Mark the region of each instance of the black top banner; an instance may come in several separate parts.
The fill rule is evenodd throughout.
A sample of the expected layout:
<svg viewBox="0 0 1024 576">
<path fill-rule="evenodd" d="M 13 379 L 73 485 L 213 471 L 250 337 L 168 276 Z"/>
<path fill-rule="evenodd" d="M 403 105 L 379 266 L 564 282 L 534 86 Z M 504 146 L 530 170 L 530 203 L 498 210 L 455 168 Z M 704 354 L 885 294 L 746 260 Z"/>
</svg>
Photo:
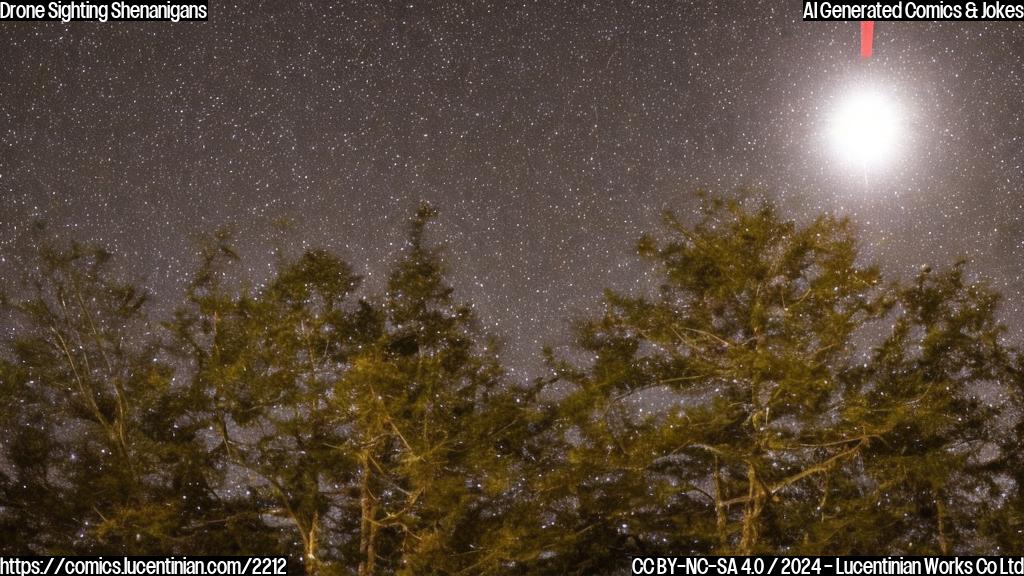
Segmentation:
<svg viewBox="0 0 1024 576">
<path fill-rule="evenodd" d="M 32 2 L 34 1 L 0 1 L 0 21 L 56 21 L 67 23 L 78 21 L 110 22 L 115 21 L 165 21 L 172 22 L 195 21 L 206 21 L 208 17 L 208 1 L 202 0 L 180 2 L 153 0 L 101 0 Z"/>
<path fill-rule="evenodd" d="M 891 0 L 875 2 L 829 1 L 815 1 L 805 0 L 803 4 L 803 21 L 841 21 L 864 20 L 891 21 L 1019 21 L 1024 20 L 1024 0 L 1007 2 L 1001 1 L 977 0 L 960 1 L 950 0 L 895 1 Z"/>
</svg>

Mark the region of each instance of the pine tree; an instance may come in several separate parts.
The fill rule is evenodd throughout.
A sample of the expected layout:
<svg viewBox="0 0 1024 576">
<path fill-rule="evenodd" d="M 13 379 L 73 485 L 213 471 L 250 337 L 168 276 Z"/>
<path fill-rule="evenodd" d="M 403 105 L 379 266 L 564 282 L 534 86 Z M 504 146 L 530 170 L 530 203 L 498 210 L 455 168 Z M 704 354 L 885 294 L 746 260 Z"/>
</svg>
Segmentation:
<svg viewBox="0 0 1024 576">
<path fill-rule="evenodd" d="M 382 304 L 354 298 L 360 280 L 347 265 L 326 251 L 311 251 L 282 269 L 263 288 L 251 292 L 227 285 L 231 264 L 237 257 L 226 234 L 207 245 L 202 265 L 189 293 L 190 305 L 179 312 L 172 328 L 192 364 L 193 416 L 207 423 L 215 445 L 213 451 L 237 479 L 229 488 L 239 506 L 247 506 L 270 527 L 283 528 L 278 550 L 301 557 L 307 573 L 405 574 L 471 572 L 484 574 L 503 561 L 514 543 L 500 534 L 501 518 L 522 482 L 516 449 L 534 421 L 526 408 L 536 390 L 509 385 L 492 347 L 479 336 L 470 307 L 455 303 L 438 250 L 428 245 L 423 235 L 434 210 L 424 205 L 412 220 L 408 248 L 390 275 Z"/>
<path fill-rule="evenodd" d="M 230 263 L 237 259 L 228 235 L 221 233 L 205 248 L 202 265 L 189 291 L 190 306 L 180 310 L 172 327 L 193 365 L 194 398 L 207 400 L 192 407 L 195 414 L 208 423 L 217 454 L 230 474 L 226 488 L 242 509 L 263 520 L 267 528 L 284 528 L 276 550 L 301 558 L 306 573 L 313 574 L 339 557 L 333 547 L 325 545 L 332 533 L 349 531 L 339 498 L 352 476 L 352 463 L 337 449 L 347 440 L 347 426 L 332 399 L 335 384 L 349 368 L 350 357 L 379 333 L 381 323 L 375 310 L 366 302 L 353 299 L 360 280 L 346 263 L 324 251 L 311 251 L 279 271 L 266 287 L 254 293 L 231 287 L 226 281 Z"/>
<path fill-rule="evenodd" d="M 4 308 L 16 331 L 4 346 L 7 356 L 0 368 L 5 454 L 12 466 L 4 470 L 0 496 L 4 509 L 5 533 L 19 535 L 5 540 L 12 550 L 79 553 L 145 553 L 179 549 L 191 543 L 186 521 L 194 512 L 180 497 L 184 486 L 199 489 L 205 476 L 203 465 L 187 466 L 199 449 L 194 438 L 175 432 L 174 413 L 166 409 L 175 402 L 170 365 L 160 360 L 159 344 L 145 311 L 146 294 L 134 285 L 118 280 L 106 250 L 76 244 L 61 249 L 41 237 L 41 248 L 30 258 L 29 276 L 23 285 L 7 287 L 22 297 L 3 300 Z"/>
<path fill-rule="evenodd" d="M 782 220 L 769 203 L 750 210 L 741 200 L 724 201 L 704 196 L 703 218 L 691 227 L 666 214 L 667 239 L 643 238 L 638 251 L 656 264 L 664 281 L 656 299 L 607 292 L 605 314 L 576 326 L 577 363 L 551 359 L 556 374 L 568 389 L 559 406 L 564 455 L 559 472 L 547 480 L 550 515 L 560 530 L 549 551 L 549 564 L 563 571 L 571 566 L 598 566 L 628 551 L 668 553 L 897 552 L 910 549 L 910 542 L 931 542 L 913 550 L 960 551 L 977 541 L 971 519 L 998 484 L 990 467 L 999 458 L 992 410 L 983 410 L 974 397 L 987 382 L 1005 385 L 1012 354 L 999 340 L 1002 328 L 994 318 L 996 298 L 981 286 L 964 282 L 962 266 L 945 275 L 919 277 L 916 285 L 883 284 L 877 268 L 860 264 L 850 223 L 825 216 L 801 226 Z M 660 398 L 665 407 L 649 415 L 630 401 L 640 395 Z M 890 335 L 879 340 L 887 322 L 895 322 Z"/>
<path fill-rule="evenodd" d="M 488 574 L 499 570 L 516 544 L 500 527 L 523 482 L 517 451 L 536 419 L 528 409 L 537 390 L 509 384 L 492 348 L 480 343 L 471 308 L 454 302 L 452 289 L 444 280 L 445 269 L 438 250 L 426 244 L 425 228 L 436 212 L 424 204 L 412 219 L 407 250 L 389 276 L 384 305 L 387 326 L 381 337 L 355 360 L 352 371 L 340 382 L 335 398 L 355 411 L 358 432 L 348 445 L 348 452 L 359 464 L 359 576 L 378 574 Z"/>
<path fill-rule="evenodd" d="M 1024 555 L 1024 479 L 1024 417 L 1018 417 L 1007 430 L 999 432 L 999 456 L 991 465 L 993 480 L 1001 487 L 988 512 L 979 518 L 979 537 L 992 543 L 991 550 L 995 553 L 1007 555 Z M 1024 401 L 1024 354 L 1018 354 L 1013 363 L 1009 379 L 1010 389 L 1007 395 L 996 400 L 1019 408 Z"/>
<path fill-rule="evenodd" d="M 1019 408 L 1019 403 L 998 404 L 982 398 L 1008 397 L 1016 380 L 1013 352 L 1003 344 L 1005 328 L 995 317 L 1000 296 L 981 282 L 968 282 L 964 261 L 938 274 L 926 267 L 911 284 L 895 289 L 893 313 L 885 319 L 892 325 L 867 364 L 848 379 L 849 393 L 845 399 L 844 420 L 876 439 L 859 454 L 858 487 L 846 510 L 829 512 L 829 537 L 818 545 L 848 553 L 865 553 L 881 549 L 893 554 L 954 554 L 991 552 L 994 548 L 978 528 L 990 509 L 1006 505 L 1008 448 L 1002 440 L 1007 426 L 1006 415 Z"/>
</svg>

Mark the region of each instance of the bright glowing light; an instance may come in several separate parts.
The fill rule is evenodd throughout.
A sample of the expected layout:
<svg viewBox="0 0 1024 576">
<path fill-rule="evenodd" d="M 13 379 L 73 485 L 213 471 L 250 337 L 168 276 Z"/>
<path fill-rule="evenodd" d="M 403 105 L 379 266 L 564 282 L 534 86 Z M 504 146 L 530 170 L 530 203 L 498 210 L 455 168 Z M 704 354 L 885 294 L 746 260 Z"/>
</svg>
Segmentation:
<svg viewBox="0 0 1024 576">
<path fill-rule="evenodd" d="M 840 158 L 852 167 L 865 170 L 879 167 L 889 161 L 897 153 L 901 133 L 899 117 L 895 103 L 888 97 L 880 93 L 866 91 L 853 94 L 841 101 L 831 120 L 830 133 L 832 144 Z"/>
</svg>

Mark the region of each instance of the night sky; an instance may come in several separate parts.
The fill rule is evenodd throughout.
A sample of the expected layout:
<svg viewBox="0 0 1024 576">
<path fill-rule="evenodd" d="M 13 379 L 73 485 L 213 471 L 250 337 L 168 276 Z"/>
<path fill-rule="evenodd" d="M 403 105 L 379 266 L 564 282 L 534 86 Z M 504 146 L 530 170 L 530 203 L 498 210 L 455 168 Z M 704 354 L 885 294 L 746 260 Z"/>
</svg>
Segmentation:
<svg viewBox="0 0 1024 576">
<path fill-rule="evenodd" d="M 212 1 L 208 23 L 2 23 L 0 58 L 0 270 L 7 275 L 30 222 L 44 219 L 59 236 L 105 244 L 165 303 L 176 303 L 196 264 L 195 236 L 231 224 L 254 284 L 270 274 L 275 246 L 291 253 L 319 245 L 339 251 L 376 289 L 403 244 L 405 219 L 422 199 L 442 210 L 434 238 L 445 243 L 458 297 L 474 302 L 486 328 L 506 337 L 508 360 L 521 378 L 539 373 L 538 348 L 565 338 L 565 317 L 599 309 L 601 289 L 645 290 L 653 277 L 633 253 L 639 234 L 656 228 L 664 208 L 691 214 L 697 186 L 724 193 L 749 185 L 778 200 L 787 216 L 804 220 L 826 209 L 853 217 L 862 234 L 865 254 L 893 274 L 910 275 L 926 262 L 945 264 L 962 255 L 1007 296 L 1004 314 L 1013 327 L 1021 323 L 1024 192 L 1024 31 L 1019 23 L 877 23 L 873 59 L 858 57 L 858 23 L 802 22 L 799 2 L 348 2 L 270 0 L 235 3 Z M 900 141 L 890 156 L 862 171 L 843 162 L 827 137 L 835 111 L 849 95 L 865 90 L 885 96 L 898 112 Z"/>
</svg>

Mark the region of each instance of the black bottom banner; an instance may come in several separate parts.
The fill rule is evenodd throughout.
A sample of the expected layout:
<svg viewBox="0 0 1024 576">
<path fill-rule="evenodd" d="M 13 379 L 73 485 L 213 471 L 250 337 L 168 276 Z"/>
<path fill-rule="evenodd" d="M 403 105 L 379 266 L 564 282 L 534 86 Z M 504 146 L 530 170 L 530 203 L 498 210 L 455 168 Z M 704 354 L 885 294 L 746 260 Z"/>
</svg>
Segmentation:
<svg viewBox="0 0 1024 576">
<path fill-rule="evenodd" d="M 875 576 L 919 575 L 952 576 L 999 575 L 1024 576 L 1024 557 L 977 556 L 725 556 L 684 556 L 680 557 L 634 557 L 630 559 L 630 573 L 634 575 L 740 576 Z"/>
<path fill-rule="evenodd" d="M 0 558 L 0 576 L 189 576 L 283 576 L 287 574 L 287 558 L 282 556 L 250 557 L 208 556 L 41 556 L 10 556 Z"/>
</svg>

